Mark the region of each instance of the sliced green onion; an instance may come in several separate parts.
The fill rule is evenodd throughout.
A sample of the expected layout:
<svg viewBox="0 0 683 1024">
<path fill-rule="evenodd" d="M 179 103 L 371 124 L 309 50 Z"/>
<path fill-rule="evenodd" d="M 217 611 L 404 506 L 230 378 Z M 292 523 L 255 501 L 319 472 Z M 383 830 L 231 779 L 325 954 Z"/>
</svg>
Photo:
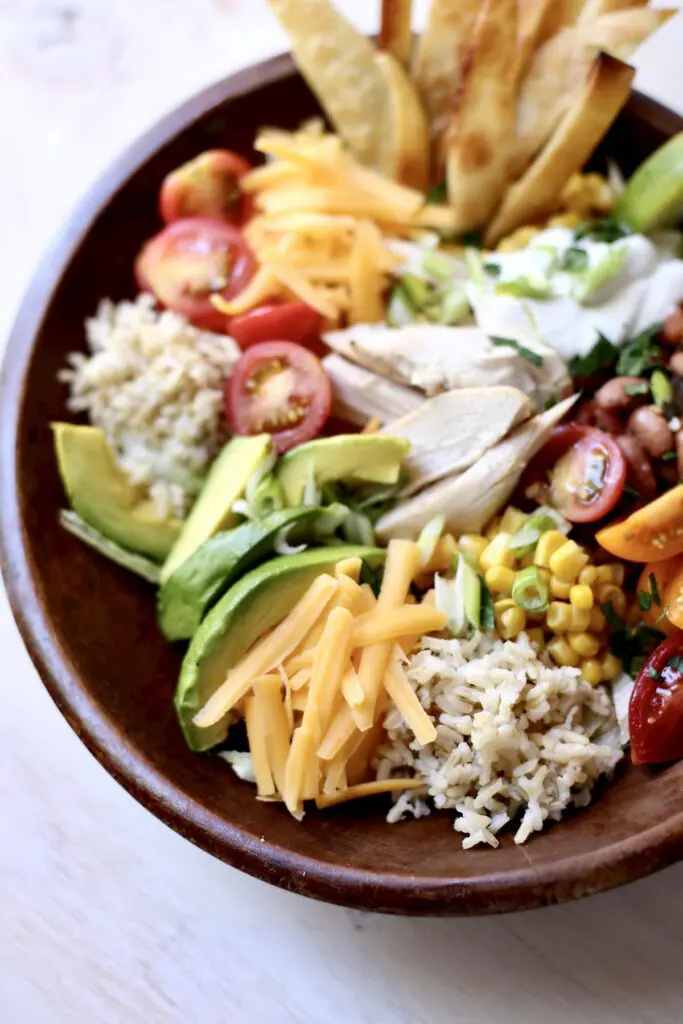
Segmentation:
<svg viewBox="0 0 683 1024">
<path fill-rule="evenodd" d="M 620 273 L 623 268 L 626 258 L 626 250 L 624 246 L 614 247 L 610 246 L 602 259 L 585 270 L 573 291 L 573 297 L 579 302 L 584 302 L 590 298 L 605 284 Z"/>
<path fill-rule="evenodd" d="M 429 251 L 424 256 L 422 262 L 422 268 L 429 276 L 441 281 L 450 281 L 454 275 L 454 263 L 449 257 L 436 251 Z"/>
<path fill-rule="evenodd" d="M 501 282 L 497 284 L 495 290 L 497 294 L 506 295 L 521 298 L 529 298 L 542 299 L 549 298 L 552 293 L 550 282 L 528 277 L 520 276 L 519 278 Z"/>
<path fill-rule="evenodd" d="M 332 538 L 335 533 L 342 527 L 348 517 L 350 511 L 347 506 L 338 502 L 336 502 L 324 508 L 316 520 L 314 528 L 314 533 L 316 537 L 326 540 Z"/>
<path fill-rule="evenodd" d="M 401 286 L 408 300 L 414 311 L 420 311 L 422 307 L 428 303 L 431 297 L 431 290 L 428 283 L 414 274 L 406 273 L 401 276 L 400 281 Z"/>
<path fill-rule="evenodd" d="M 508 549 L 518 556 L 522 556 L 532 551 L 543 533 L 558 527 L 554 518 L 545 513 L 538 513 L 529 517 L 522 527 L 514 534 L 508 543 Z"/>
<path fill-rule="evenodd" d="M 361 513 L 349 510 L 348 514 L 342 526 L 342 532 L 346 541 L 351 544 L 357 544 L 365 546 L 373 546 L 375 543 L 375 535 L 373 526 L 371 520 L 365 515 Z"/>
<path fill-rule="evenodd" d="M 416 311 L 413 309 L 408 300 L 402 285 L 398 282 L 393 289 L 389 300 L 386 317 L 389 327 L 402 327 L 413 323 L 415 319 Z"/>
<path fill-rule="evenodd" d="M 470 311 L 470 303 L 464 287 L 447 292 L 442 301 L 438 319 L 441 324 L 448 325 L 455 325 L 459 323 L 469 315 Z"/>
<path fill-rule="evenodd" d="M 429 563 L 433 557 L 437 546 L 445 528 L 446 518 L 443 513 L 432 518 L 426 525 L 421 532 L 417 541 L 418 546 L 420 550 L 420 562 L 422 568 Z"/>
<path fill-rule="evenodd" d="M 295 555 L 305 551 L 308 545 L 304 542 L 297 545 L 293 545 L 289 543 L 289 538 L 297 524 L 291 523 L 283 527 L 276 535 L 274 546 L 274 550 L 278 555 L 285 556 Z"/>
<path fill-rule="evenodd" d="M 516 573 L 512 589 L 512 598 L 517 606 L 528 612 L 535 613 L 544 612 L 548 607 L 548 588 L 537 566 L 529 566 Z"/>
<path fill-rule="evenodd" d="M 650 384 L 653 399 L 657 406 L 661 408 L 671 403 L 674 397 L 673 387 L 665 372 L 660 369 L 656 369 L 652 374 Z"/>
<path fill-rule="evenodd" d="M 455 577 L 449 580 L 437 574 L 434 581 L 436 607 L 446 615 L 448 630 L 456 637 L 465 635 L 470 626 L 476 629 L 480 629 L 481 613 L 481 597 L 482 591 L 479 576 L 463 557 L 459 557 Z"/>
<path fill-rule="evenodd" d="M 249 503 L 253 518 L 260 519 L 285 507 L 285 499 L 281 484 L 273 474 L 269 474 L 263 477 L 252 493 Z"/>
</svg>

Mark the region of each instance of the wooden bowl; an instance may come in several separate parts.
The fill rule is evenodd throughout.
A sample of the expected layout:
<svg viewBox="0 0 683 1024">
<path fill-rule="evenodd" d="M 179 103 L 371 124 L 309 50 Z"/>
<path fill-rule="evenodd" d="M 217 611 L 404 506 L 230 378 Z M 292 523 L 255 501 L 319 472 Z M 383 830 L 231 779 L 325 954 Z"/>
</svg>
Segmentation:
<svg viewBox="0 0 683 1024">
<path fill-rule="evenodd" d="M 280 57 L 211 87 L 170 115 L 138 141 L 93 188 L 45 258 L 20 311 L 6 353 L 0 405 L 0 489 L 2 566 L 14 614 L 38 671 L 62 713 L 93 754 L 131 794 L 172 828 L 229 864 L 292 891 L 360 909 L 426 915 L 480 914 L 515 910 L 569 900 L 630 881 L 674 862 L 683 854 L 683 763 L 657 772 L 627 766 L 599 792 L 593 805 L 518 847 L 505 835 L 498 849 L 462 850 L 449 812 L 393 826 L 385 825 L 386 804 L 379 800 L 308 815 L 302 827 L 277 806 L 255 801 L 252 787 L 237 780 L 227 766 L 186 749 L 171 704 L 181 655 L 156 630 L 154 598 L 148 586 L 85 547 L 57 526 L 57 512 L 66 503 L 55 463 L 49 422 L 65 417 L 65 393 L 55 379 L 68 351 L 84 346 L 83 322 L 104 295 L 117 299 L 134 295 L 133 260 L 142 241 L 157 230 L 156 194 L 165 173 L 207 147 L 227 145 L 249 155 L 255 131 L 264 123 L 292 127 L 317 111 L 317 104 L 287 57 Z M 682 118 L 636 94 L 606 143 L 627 173 L 667 137 L 683 128 Z M 30 743 L 30 722 L 17 724 Z"/>
</svg>

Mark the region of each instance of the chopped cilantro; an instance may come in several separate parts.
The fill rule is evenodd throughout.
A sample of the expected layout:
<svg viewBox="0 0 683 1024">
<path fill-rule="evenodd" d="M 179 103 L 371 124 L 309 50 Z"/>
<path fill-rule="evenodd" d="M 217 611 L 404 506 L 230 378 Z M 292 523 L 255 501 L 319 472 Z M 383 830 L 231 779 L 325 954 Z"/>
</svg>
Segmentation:
<svg viewBox="0 0 683 1024">
<path fill-rule="evenodd" d="M 501 337 L 491 336 L 490 339 L 491 343 L 497 346 L 507 346 L 514 349 L 525 359 L 532 365 L 536 367 L 542 367 L 543 360 L 540 354 L 525 347 L 515 340 Z"/>
<path fill-rule="evenodd" d="M 662 461 L 674 461 L 677 457 L 676 451 L 666 451 L 661 457 Z"/>
<path fill-rule="evenodd" d="M 665 605 L 656 621 L 655 625 L 657 625 L 665 619 L 668 615 L 669 609 L 669 605 Z"/>
<path fill-rule="evenodd" d="M 671 668 L 675 671 L 679 673 L 683 671 L 683 656 L 679 655 L 673 655 L 669 660 L 666 667 Z"/>
<path fill-rule="evenodd" d="M 618 348 L 608 339 L 598 331 L 598 340 L 591 350 L 584 356 L 577 356 L 571 359 L 569 365 L 570 373 L 575 380 L 580 381 L 589 379 L 615 362 L 619 354 Z"/>
<path fill-rule="evenodd" d="M 657 323 L 646 329 L 634 338 L 624 343 L 619 351 L 616 369 L 617 375 L 639 377 L 647 370 L 653 368 L 662 357 L 662 349 L 654 340 L 662 329 L 662 323 Z"/>
<path fill-rule="evenodd" d="M 623 490 L 625 494 L 635 497 L 639 499 L 642 497 L 639 491 L 630 485 L 625 483 Z"/>
<path fill-rule="evenodd" d="M 480 578 L 481 590 L 480 613 L 480 624 L 482 630 L 492 630 L 495 626 L 495 620 L 493 599 L 482 575 Z"/>
<path fill-rule="evenodd" d="M 487 261 L 482 264 L 483 269 L 486 274 L 491 277 L 496 278 L 500 277 L 502 267 L 496 263 L 491 261 Z"/>
<path fill-rule="evenodd" d="M 554 407 L 558 404 L 558 397 L 550 395 L 545 401 L 543 407 L 544 411 L 548 411 Z"/>
<path fill-rule="evenodd" d="M 603 606 L 603 610 L 609 622 L 616 630 L 610 640 L 610 647 L 613 654 L 621 660 L 625 672 L 633 678 L 640 671 L 648 658 L 665 637 L 660 631 L 641 623 L 632 628 L 624 626 L 614 612 L 610 603 Z M 612 624 L 616 623 L 620 625 L 618 629 Z"/>
<path fill-rule="evenodd" d="M 601 608 L 610 627 L 618 631 L 622 630 L 624 625 L 622 621 L 617 614 L 611 602 L 608 602 L 600 607 Z"/>
<path fill-rule="evenodd" d="M 632 234 L 631 228 L 610 218 L 606 218 L 593 222 L 586 222 L 577 229 L 574 237 L 576 242 L 584 239 L 588 239 L 610 243 L 617 241 Z"/>
<path fill-rule="evenodd" d="M 649 384 L 645 381 L 638 381 L 633 383 L 624 385 L 624 393 L 629 396 L 646 395 L 649 391 Z"/>
<path fill-rule="evenodd" d="M 647 671 L 648 677 L 656 680 L 657 681 L 662 681 L 662 676 L 657 670 L 650 666 Z"/>
<path fill-rule="evenodd" d="M 366 561 L 361 561 L 360 582 L 368 584 L 372 590 L 374 595 L 378 596 L 381 588 L 384 572 L 384 566 L 379 566 L 376 568 L 372 569 Z"/>
<path fill-rule="evenodd" d="M 481 232 L 475 231 L 467 232 L 462 235 L 460 240 L 463 247 L 481 249 L 483 245 L 483 236 Z"/>
<path fill-rule="evenodd" d="M 580 247 L 572 246 L 565 251 L 561 269 L 574 272 L 578 272 L 586 270 L 588 266 L 588 253 Z"/>
<path fill-rule="evenodd" d="M 638 600 L 640 610 L 646 612 L 650 610 L 652 606 L 653 597 L 652 594 L 646 591 L 639 591 Z"/>
<path fill-rule="evenodd" d="M 656 606 L 661 608 L 662 606 L 661 598 L 658 587 L 657 580 L 655 574 L 651 572 L 648 577 L 652 598 Z"/>
</svg>

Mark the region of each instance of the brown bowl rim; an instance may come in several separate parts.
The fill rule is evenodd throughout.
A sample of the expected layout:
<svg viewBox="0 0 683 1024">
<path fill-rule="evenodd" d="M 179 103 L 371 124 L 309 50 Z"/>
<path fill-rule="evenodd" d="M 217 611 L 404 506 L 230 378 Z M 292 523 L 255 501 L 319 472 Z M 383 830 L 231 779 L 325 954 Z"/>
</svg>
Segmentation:
<svg viewBox="0 0 683 1024">
<path fill-rule="evenodd" d="M 530 864 L 512 872 L 467 879 L 422 876 L 415 879 L 387 872 L 342 868 L 305 857 L 265 839 L 260 842 L 196 802 L 181 795 L 140 750 L 134 748 L 88 695 L 60 644 L 44 611 L 40 572 L 28 554 L 17 485 L 16 444 L 25 398 L 25 377 L 41 323 L 73 253 L 95 218 L 144 162 L 194 122 L 228 100 L 291 76 L 294 70 L 290 56 L 285 54 L 248 68 L 204 89 L 160 120 L 135 141 L 93 185 L 44 256 L 21 305 L 7 344 L 0 383 L 0 563 L 12 610 L 31 659 L 58 709 L 95 758 L 134 798 L 175 831 L 208 852 L 255 877 L 308 896 L 354 908 L 420 915 L 478 914 L 529 909 L 593 894 L 650 874 L 683 858 L 683 812 L 608 848 L 609 854 L 588 851 L 541 874 Z M 647 122 L 671 134 L 683 125 L 677 113 L 636 92 L 630 101 Z"/>
</svg>

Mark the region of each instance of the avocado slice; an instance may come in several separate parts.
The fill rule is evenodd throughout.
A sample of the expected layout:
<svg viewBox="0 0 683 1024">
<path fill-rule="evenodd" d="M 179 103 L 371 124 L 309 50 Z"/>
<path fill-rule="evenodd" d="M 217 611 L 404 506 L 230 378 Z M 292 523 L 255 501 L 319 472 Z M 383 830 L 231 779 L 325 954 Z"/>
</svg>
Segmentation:
<svg viewBox="0 0 683 1024">
<path fill-rule="evenodd" d="M 110 560 L 143 578 L 153 584 L 158 584 L 160 571 L 159 565 L 144 556 L 125 549 L 109 539 L 89 525 L 74 512 L 69 510 L 61 510 L 59 516 L 60 525 L 68 532 Z"/>
<path fill-rule="evenodd" d="M 162 561 L 169 553 L 179 535 L 181 523 L 176 520 L 160 520 L 151 501 L 144 499 L 141 490 L 132 485 L 117 463 L 113 451 L 100 428 L 58 422 L 52 425 L 59 470 L 72 507 L 82 520 L 120 547 L 146 555 L 157 561 Z"/>
<path fill-rule="evenodd" d="M 245 522 L 229 531 L 221 532 L 208 539 L 171 574 L 159 591 L 157 608 L 160 628 L 169 641 L 189 639 L 199 626 L 207 611 L 233 583 L 256 565 L 275 554 L 274 548 L 281 530 L 291 527 L 292 532 L 287 539 L 292 544 L 309 537 L 321 510 L 315 507 L 301 507 L 276 511 L 260 520 Z"/>
<path fill-rule="evenodd" d="M 249 479 L 271 453 L 271 438 L 267 433 L 255 436 L 233 437 L 224 447 L 212 465 L 203 487 L 183 527 L 178 539 L 161 569 L 161 583 L 165 583 L 173 573 L 205 540 L 221 530 L 228 529 L 237 523 L 238 518 L 232 510 L 233 505 L 243 494 Z"/>
<path fill-rule="evenodd" d="M 230 724 L 229 718 L 203 729 L 194 725 L 193 719 L 225 679 L 228 672 L 263 633 L 283 620 L 318 575 L 333 570 L 339 560 L 358 556 L 373 567 L 382 562 L 387 552 L 379 548 L 352 546 L 339 546 L 309 550 L 296 555 L 279 557 L 254 569 L 230 588 L 208 614 L 194 635 L 182 665 L 175 696 L 175 707 L 181 727 L 190 748 L 197 751 L 207 751 L 226 739 Z"/>
<path fill-rule="evenodd" d="M 387 436 L 355 434 L 319 439 L 302 445 L 286 454 L 277 465 L 276 473 L 282 487 L 287 505 L 294 506 L 301 504 L 308 484 L 312 479 L 318 487 L 326 483 L 337 481 L 384 484 L 395 484 L 399 479 L 402 461 L 411 447 L 407 441 Z"/>
</svg>

